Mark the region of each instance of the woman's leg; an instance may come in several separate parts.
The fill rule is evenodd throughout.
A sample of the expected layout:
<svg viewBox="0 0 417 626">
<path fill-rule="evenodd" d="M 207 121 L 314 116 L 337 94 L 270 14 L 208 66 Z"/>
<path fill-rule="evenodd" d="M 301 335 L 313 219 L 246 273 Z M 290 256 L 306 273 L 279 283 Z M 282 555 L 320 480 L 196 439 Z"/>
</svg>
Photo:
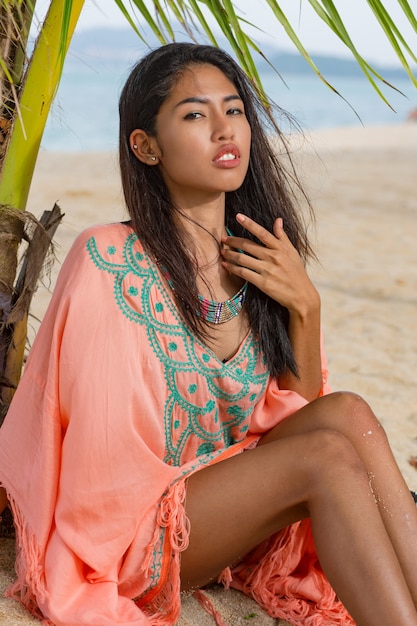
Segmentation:
<svg viewBox="0 0 417 626">
<path fill-rule="evenodd" d="M 313 431 L 318 428 L 330 428 L 343 435 L 351 442 L 363 463 L 369 476 L 370 484 L 386 529 L 392 543 L 416 606 L 417 606 L 417 508 L 395 460 L 384 430 L 369 406 L 359 395 L 342 392 L 328 395 L 308 405 L 314 410 L 314 418 L 310 419 L 300 412 L 285 420 L 263 438 L 261 444 L 270 441 Z M 343 488 L 346 480 L 342 479 L 340 487 Z"/>
<path fill-rule="evenodd" d="M 215 577 L 226 566 L 238 561 L 255 546 L 281 528 L 306 517 L 310 517 L 319 558 L 332 585 L 358 624 L 370 626 L 384 624 L 417 626 L 417 614 L 398 560 L 369 486 L 367 470 L 347 437 L 330 426 L 316 425 L 316 430 L 312 427 L 319 414 L 329 412 L 328 421 L 335 410 L 347 404 L 342 395 L 330 401 L 323 399 L 304 408 L 295 415 L 293 435 L 290 427 L 281 434 L 276 428 L 268 434 L 257 448 L 198 472 L 188 479 L 186 511 L 191 523 L 190 544 L 182 556 L 182 581 L 184 590 L 200 586 Z"/>
</svg>

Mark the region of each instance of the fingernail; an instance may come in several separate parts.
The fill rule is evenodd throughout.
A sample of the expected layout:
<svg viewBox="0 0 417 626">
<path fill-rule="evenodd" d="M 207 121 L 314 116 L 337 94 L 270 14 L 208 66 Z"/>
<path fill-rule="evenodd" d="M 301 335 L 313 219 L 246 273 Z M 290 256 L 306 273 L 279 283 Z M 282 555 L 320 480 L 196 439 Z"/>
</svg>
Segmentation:
<svg viewBox="0 0 417 626">
<path fill-rule="evenodd" d="M 243 214 L 239 213 L 236 216 L 236 220 L 240 222 L 244 222 L 245 218 L 245 216 Z"/>
</svg>

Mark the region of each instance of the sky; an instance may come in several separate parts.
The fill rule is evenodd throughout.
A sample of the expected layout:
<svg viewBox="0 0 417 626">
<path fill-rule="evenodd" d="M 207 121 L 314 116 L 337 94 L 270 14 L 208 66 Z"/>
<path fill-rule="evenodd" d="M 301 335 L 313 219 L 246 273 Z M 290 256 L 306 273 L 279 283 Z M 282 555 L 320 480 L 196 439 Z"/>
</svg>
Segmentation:
<svg viewBox="0 0 417 626">
<path fill-rule="evenodd" d="M 345 22 L 349 33 L 360 52 L 368 61 L 386 65 L 399 65 L 398 60 L 378 23 L 371 13 L 366 0 L 335 0 L 336 6 Z M 343 56 L 350 54 L 338 39 L 318 18 L 307 0 L 281 0 L 280 4 L 307 50 L 310 54 L 319 53 Z M 264 32 L 257 31 L 254 36 L 259 43 L 268 42 L 284 50 L 294 50 L 293 45 L 278 24 L 264 0 L 235 0 L 234 5 L 244 18 L 257 24 Z M 113 0 L 85 0 L 77 30 L 99 27 L 117 28 L 126 26 L 126 21 Z M 384 5 L 405 36 L 412 49 L 417 51 L 417 35 L 408 23 L 399 5 L 397 0 L 384 0 Z M 409 0 L 411 7 L 415 6 L 417 13 L 417 0 Z M 37 6 L 47 5 L 47 2 L 41 1 Z M 146 3 L 151 6 L 151 2 Z"/>
</svg>

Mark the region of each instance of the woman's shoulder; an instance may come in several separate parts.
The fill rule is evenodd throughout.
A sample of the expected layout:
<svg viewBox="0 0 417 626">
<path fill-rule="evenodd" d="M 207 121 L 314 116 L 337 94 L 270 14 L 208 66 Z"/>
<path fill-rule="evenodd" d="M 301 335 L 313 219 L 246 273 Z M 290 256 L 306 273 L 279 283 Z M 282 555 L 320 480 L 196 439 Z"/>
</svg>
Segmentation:
<svg viewBox="0 0 417 626">
<path fill-rule="evenodd" d="M 78 291 L 83 284 L 89 284 L 96 275 L 97 266 L 109 270 L 120 265 L 123 261 L 126 244 L 130 239 L 134 241 L 135 248 L 141 249 L 141 245 L 128 222 L 114 223 L 90 226 L 78 234 L 65 258 L 59 274 L 55 291 L 64 285 L 67 294 L 72 287 Z M 110 275 L 115 272 L 109 271 Z"/>
<path fill-rule="evenodd" d="M 87 244 L 88 241 L 94 240 L 100 246 L 107 245 L 116 245 L 125 242 L 127 238 L 133 236 L 133 230 L 129 222 L 117 222 L 105 224 L 92 225 L 81 232 L 76 238 L 73 244 L 72 248 L 84 248 Z"/>
<path fill-rule="evenodd" d="M 117 222 L 90 226 L 77 235 L 64 261 L 64 266 L 72 266 L 89 265 L 91 260 L 98 256 L 106 256 L 109 262 L 120 263 L 127 242 L 131 241 L 134 245 L 136 249 L 142 249 L 141 243 L 134 232 L 129 222 Z"/>
</svg>

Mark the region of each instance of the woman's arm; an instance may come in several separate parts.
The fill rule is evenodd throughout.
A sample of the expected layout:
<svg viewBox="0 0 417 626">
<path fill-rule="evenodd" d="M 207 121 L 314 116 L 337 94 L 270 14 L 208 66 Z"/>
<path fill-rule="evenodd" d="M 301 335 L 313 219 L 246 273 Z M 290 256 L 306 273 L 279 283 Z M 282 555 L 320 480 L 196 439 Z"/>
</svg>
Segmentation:
<svg viewBox="0 0 417 626">
<path fill-rule="evenodd" d="M 316 399 L 319 395 L 322 387 L 321 356 L 320 351 L 320 296 L 315 289 L 315 293 L 308 306 L 302 311 L 290 311 L 289 336 L 298 368 L 298 378 L 289 370 L 279 377 L 279 388 L 288 389 L 295 391 L 309 401 Z"/>
</svg>

